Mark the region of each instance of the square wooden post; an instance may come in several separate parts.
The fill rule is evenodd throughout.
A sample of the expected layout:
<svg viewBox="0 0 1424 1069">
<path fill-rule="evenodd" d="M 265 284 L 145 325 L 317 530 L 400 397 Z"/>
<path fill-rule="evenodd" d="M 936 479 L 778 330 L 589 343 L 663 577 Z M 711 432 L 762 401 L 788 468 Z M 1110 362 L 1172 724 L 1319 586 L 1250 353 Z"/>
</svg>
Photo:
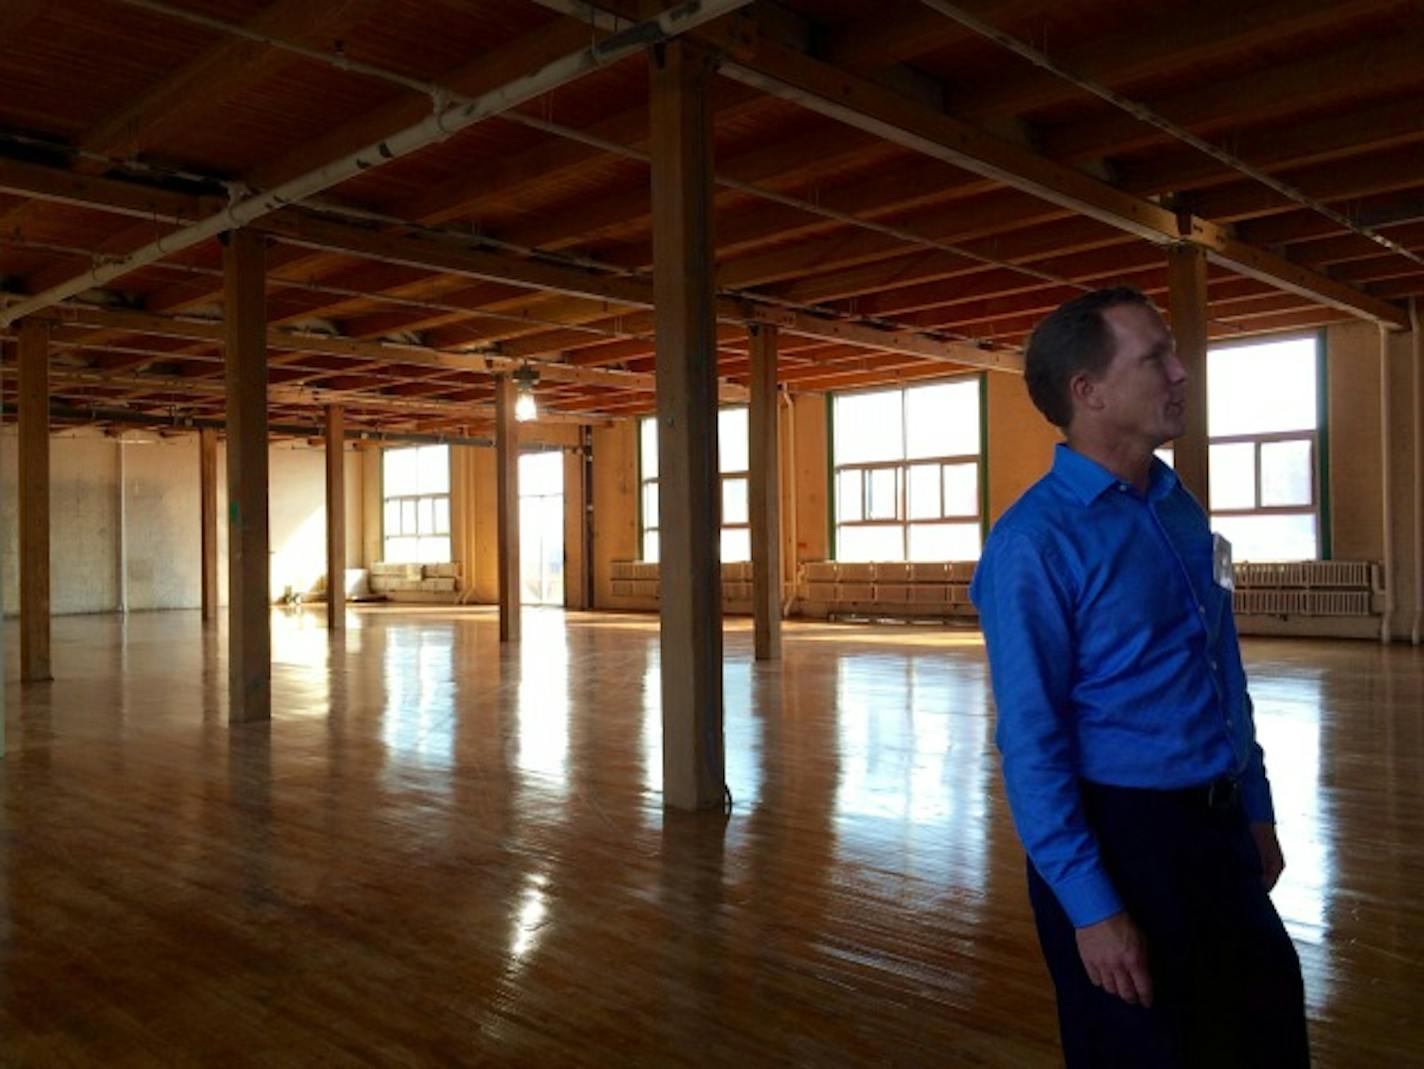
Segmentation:
<svg viewBox="0 0 1424 1069">
<path fill-rule="evenodd" d="M 521 634 L 519 487 L 519 428 L 515 417 L 516 385 L 509 375 L 496 376 L 496 469 L 499 626 L 501 642 L 518 642 Z"/>
<path fill-rule="evenodd" d="M 751 385 L 749 420 L 750 441 L 749 455 L 750 527 L 753 585 L 754 646 L 756 660 L 777 660 L 781 655 L 781 554 L 777 374 L 778 329 L 773 325 L 753 324 L 749 326 Z"/>
<path fill-rule="evenodd" d="M 704 56 L 679 40 L 651 53 L 652 192 L 659 481 L 661 668 L 665 805 L 682 810 L 722 806 L 725 774 L 722 683 L 723 657 L 719 547 L 720 509 L 717 433 L 717 358 L 714 307 L 711 132 L 706 97 L 709 68 Z"/>
<path fill-rule="evenodd" d="M 217 487 L 217 430 L 212 428 L 199 429 L 201 581 L 201 618 L 206 623 L 216 622 L 219 608 Z"/>
<path fill-rule="evenodd" d="M 25 319 L 18 324 L 18 488 L 20 639 L 21 682 L 38 682 L 52 679 L 51 642 L 50 511 L 49 372 L 48 365 L 49 325 L 44 321 Z"/>
<path fill-rule="evenodd" d="M 268 491 L 269 487 L 265 286 L 265 253 L 262 234 L 239 229 L 228 234 L 224 255 L 224 316 L 229 534 L 229 719 L 232 724 L 271 719 L 271 618 Z"/>
<path fill-rule="evenodd" d="M 328 405 L 326 409 L 325 460 L 327 607 L 327 627 L 334 632 L 344 630 L 346 615 L 345 581 L 346 549 L 344 451 L 344 413 L 340 406 Z"/>
<path fill-rule="evenodd" d="M 1170 324 L 1178 355 L 1185 367 L 1189 378 L 1186 389 L 1186 431 L 1174 444 L 1174 468 L 1178 477 L 1209 512 L 1209 456 L 1207 426 L 1207 300 L 1205 251 L 1198 246 L 1180 245 L 1168 250 L 1169 299 Z"/>
</svg>

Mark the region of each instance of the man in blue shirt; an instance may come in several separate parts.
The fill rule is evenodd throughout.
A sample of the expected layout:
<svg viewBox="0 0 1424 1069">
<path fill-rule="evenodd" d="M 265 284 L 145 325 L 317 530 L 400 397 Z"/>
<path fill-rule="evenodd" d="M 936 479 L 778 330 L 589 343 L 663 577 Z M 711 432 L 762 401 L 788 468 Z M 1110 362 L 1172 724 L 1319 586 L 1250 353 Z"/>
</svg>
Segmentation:
<svg viewBox="0 0 1424 1069">
<path fill-rule="evenodd" d="M 1267 894 L 1283 868 L 1262 752 L 1257 744 L 1232 612 L 1229 548 L 1210 533 L 1204 511 L 1153 450 L 1184 433 L 1186 374 L 1159 314 L 1140 292 L 1122 288 L 1088 293 L 1060 307 L 1037 327 L 1027 347 L 1025 377 L 1034 404 L 1065 433 L 1051 468 L 995 524 L 970 590 L 983 624 L 998 714 L 997 732 L 1010 808 L 1029 857 L 1030 896 L 1043 949 L 1055 984 L 1065 1053 L 1070 1066 L 1272 1066 L 1309 1064 L 1299 961 Z"/>
</svg>

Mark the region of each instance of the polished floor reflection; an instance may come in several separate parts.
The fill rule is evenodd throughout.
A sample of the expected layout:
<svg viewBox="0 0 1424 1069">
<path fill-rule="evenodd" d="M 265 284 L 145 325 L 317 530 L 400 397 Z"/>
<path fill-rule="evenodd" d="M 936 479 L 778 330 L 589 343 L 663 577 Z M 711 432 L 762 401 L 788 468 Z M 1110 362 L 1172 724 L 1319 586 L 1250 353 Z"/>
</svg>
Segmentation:
<svg viewBox="0 0 1424 1069">
<path fill-rule="evenodd" d="M 996 774 L 983 651 L 976 632 L 924 627 L 791 625 L 781 666 L 755 665 L 745 621 L 731 621 L 727 636 L 727 778 L 736 801 L 731 817 L 665 815 L 661 801 L 657 620 L 528 610 L 524 643 L 501 650 L 491 611 L 373 609 L 353 613 L 350 632 L 332 640 L 312 613 L 274 613 L 274 722 L 228 729 L 224 641 L 186 613 L 56 620 L 54 684 L 7 688 L 6 754 L 0 773 L 0 1065 L 862 1065 L 1050 1066 L 1058 1060 L 1051 994 L 1032 934 L 1018 849 Z M 1247 641 L 1246 654 L 1290 865 L 1275 896 L 1302 954 L 1319 1065 L 1424 1065 L 1424 660 L 1418 650 L 1358 643 Z"/>
</svg>

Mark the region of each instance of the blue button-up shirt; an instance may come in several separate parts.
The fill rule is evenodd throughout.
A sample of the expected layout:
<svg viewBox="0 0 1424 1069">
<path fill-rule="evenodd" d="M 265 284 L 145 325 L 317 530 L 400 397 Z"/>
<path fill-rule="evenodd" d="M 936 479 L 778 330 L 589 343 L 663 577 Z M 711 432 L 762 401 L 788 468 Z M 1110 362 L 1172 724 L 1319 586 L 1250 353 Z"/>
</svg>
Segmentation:
<svg viewBox="0 0 1424 1069">
<path fill-rule="evenodd" d="M 970 595 L 981 615 L 998 714 L 996 730 L 1011 811 L 1030 858 L 1077 927 L 1095 923 L 1123 909 L 1083 814 L 1078 779 L 1109 785 L 1166 789 L 1203 785 L 1228 774 L 1240 777 L 1245 809 L 1251 820 L 1273 820 L 1270 791 L 1254 729 L 1229 592 L 1214 581 L 1212 538 L 1204 512 L 1167 465 L 1154 460 L 1145 497 L 1096 463 L 1060 443 L 1051 470 L 996 522 L 975 575 Z"/>
</svg>

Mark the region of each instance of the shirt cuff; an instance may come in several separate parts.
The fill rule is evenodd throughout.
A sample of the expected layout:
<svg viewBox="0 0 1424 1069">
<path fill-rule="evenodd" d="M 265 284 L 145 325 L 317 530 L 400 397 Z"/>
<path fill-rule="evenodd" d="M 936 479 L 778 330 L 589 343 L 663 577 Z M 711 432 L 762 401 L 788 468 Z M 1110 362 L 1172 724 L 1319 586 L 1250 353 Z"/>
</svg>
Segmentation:
<svg viewBox="0 0 1424 1069">
<path fill-rule="evenodd" d="M 1052 885 L 1053 890 L 1074 928 L 1080 928 L 1097 923 L 1123 911 L 1124 907 L 1107 875 L 1099 869 Z"/>
</svg>

